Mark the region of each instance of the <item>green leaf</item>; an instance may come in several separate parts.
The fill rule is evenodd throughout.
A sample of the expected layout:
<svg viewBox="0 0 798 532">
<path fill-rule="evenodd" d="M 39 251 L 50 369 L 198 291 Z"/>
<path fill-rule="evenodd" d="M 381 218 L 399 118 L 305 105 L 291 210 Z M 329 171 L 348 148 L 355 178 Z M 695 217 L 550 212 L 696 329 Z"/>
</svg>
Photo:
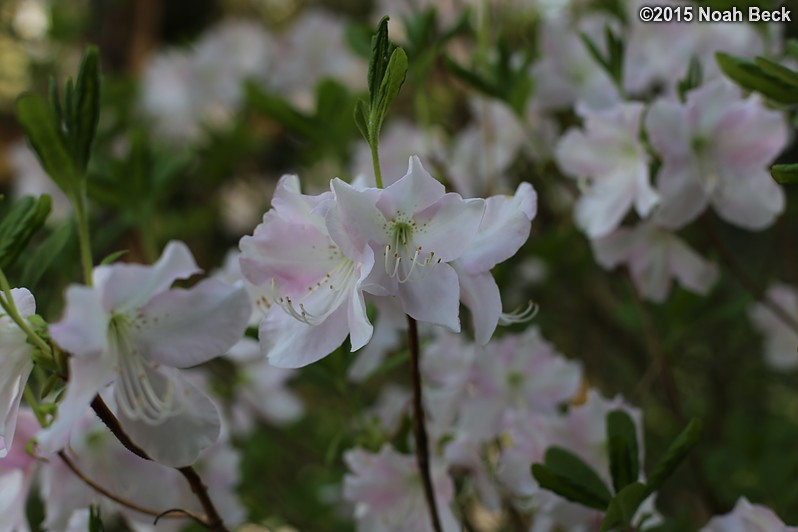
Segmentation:
<svg viewBox="0 0 798 532">
<path fill-rule="evenodd" d="M 0 224 L 0 269 L 4 269 L 13 264 L 32 237 L 43 225 L 51 209 L 51 198 L 47 195 L 43 195 L 35 200 L 31 197 L 27 197 L 15 203 Z"/>
<path fill-rule="evenodd" d="M 390 106 L 398 94 L 405 80 L 408 68 L 408 63 L 407 56 L 402 48 L 396 48 L 392 54 L 380 87 L 376 107 L 371 107 L 370 127 L 369 131 L 372 137 L 375 141 L 378 139 L 382 124 Z"/>
<path fill-rule="evenodd" d="M 51 108 L 56 123 L 59 127 L 59 131 L 63 124 L 63 116 L 59 91 L 56 79 L 52 76 L 50 76 L 49 81 L 48 95 Z"/>
<path fill-rule="evenodd" d="M 368 88 L 370 96 L 371 110 L 375 108 L 386 72 L 395 47 L 390 41 L 388 35 L 388 26 L 389 16 L 384 16 L 378 24 L 377 30 L 372 37 L 371 46 L 371 55 L 368 70 Z"/>
<path fill-rule="evenodd" d="M 444 64 L 447 69 L 462 81 L 469 85 L 473 88 L 486 95 L 497 98 L 502 98 L 502 90 L 490 81 L 479 74 L 464 67 L 448 56 L 444 56 Z"/>
<path fill-rule="evenodd" d="M 30 257 L 26 263 L 22 274 L 21 285 L 28 287 L 33 287 L 38 283 L 42 276 L 56 261 L 61 255 L 72 235 L 72 224 L 67 223 L 62 225 L 47 237 Z"/>
<path fill-rule="evenodd" d="M 86 49 L 83 55 L 74 91 L 74 107 L 73 122 L 68 123 L 68 129 L 75 162 L 82 173 L 86 169 L 90 155 L 92 143 L 95 136 L 99 120 L 100 110 L 100 78 L 99 53 L 96 47 L 91 46 Z"/>
<path fill-rule="evenodd" d="M 371 142 L 370 138 L 368 122 L 369 113 L 369 104 L 364 100 L 357 100 L 354 110 L 354 119 L 358 129 L 365 140 L 370 143 Z"/>
<path fill-rule="evenodd" d="M 617 493 L 627 486 L 637 481 L 639 474 L 639 450 L 635 424 L 627 412 L 619 409 L 609 413 L 606 418 L 610 469 L 614 489 Z"/>
<path fill-rule="evenodd" d="M 780 79 L 764 72 L 755 62 L 721 52 L 717 52 L 716 57 L 719 66 L 726 75 L 744 88 L 758 92 L 775 101 L 788 104 L 798 103 L 798 89 L 792 87 Z"/>
<path fill-rule="evenodd" d="M 532 464 L 532 475 L 544 489 L 548 489 L 569 500 L 596 509 L 605 510 L 610 503 L 611 495 L 609 489 L 595 471 L 580 458 L 567 450 L 557 447 L 552 447 L 547 450 L 543 464 Z"/>
<path fill-rule="evenodd" d="M 645 484 L 639 482 L 635 482 L 626 486 L 613 498 L 608 507 L 600 528 L 601 532 L 606 532 L 620 526 L 630 526 L 640 505 L 648 495 Z"/>
<path fill-rule="evenodd" d="M 773 61 L 763 57 L 756 57 L 754 60 L 755 63 L 764 73 L 779 79 L 789 85 L 795 90 L 798 90 L 798 72 L 793 70 Z"/>
<path fill-rule="evenodd" d="M 649 479 L 646 485 L 647 489 L 647 493 L 652 493 L 660 488 L 666 479 L 671 476 L 676 469 L 684 459 L 692 447 L 694 447 L 700 436 L 702 425 L 701 421 L 694 417 L 672 443 L 667 450 L 663 458 L 654 470 Z"/>
<path fill-rule="evenodd" d="M 309 138 L 316 134 L 316 126 L 311 118 L 296 109 L 284 99 L 277 95 L 267 92 L 257 85 L 251 82 L 246 82 L 245 87 L 246 100 L 252 108 L 281 124 L 286 128 Z"/>
<path fill-rule="evenodd" d="M 701 64 L 697 57 L 695 55 L 691 57 L 687 72 L 684 78 L 678 82 L 677 89 L 682 102 L 686 101 L 686 96 L 689 91 L 701 85 L 703 76 Z"/>
<path fill-rule="evenodd" d="M 771 169 L 771 175 L 778 183 L 786 185 L 794 184 L 798 184 L 798 164 L 776 164 Z"/>
<path fill-rule="evenodd" d="M 106 256 L 99 264 L 103 266 L 112 264 L 118 260 L 122 256 L 126 254 L 130 250 L 124 249 L 126 250 L 120 250 L 112 253 Z"/>
<path fill-rule="evenodd" d="M 794 59 L 798 60 L 798 40 L 794 39 L 789 39 L 787 42 L 787 51 Z"/>
<path fill-rule="evenodd" d="M 99 506 L 91 505 L 89 508 L 89 515 L 88 532 L 105 532 L 104 526 L 101 519 Z"/>
<path fill-rule="evenodd" d="M 77 187 L 78 177 L 73 161 L 65 143 L 62 131 L 55 119 L 49 105 L 41 96 L 31 93 L 25 93 L 18 98 L 16 104 L 17 118 L 45 170 L 60 188 L 70 195 Z"/>
</svg>

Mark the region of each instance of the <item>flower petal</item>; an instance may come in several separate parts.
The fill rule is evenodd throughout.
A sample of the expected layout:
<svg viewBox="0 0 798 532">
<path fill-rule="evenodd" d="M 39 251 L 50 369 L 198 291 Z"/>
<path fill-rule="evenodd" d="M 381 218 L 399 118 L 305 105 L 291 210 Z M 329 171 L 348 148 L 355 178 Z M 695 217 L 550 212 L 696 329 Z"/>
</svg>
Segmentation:
<svg viewBox="0 0 798 532">
<path fill-rule="evenodd" d="M 418 227 L 413 234 L 413 244 L 422 247 L 422 254 L 434 251 L 436 258 L 445 263 L 457 259 L 468 249 L 477 233 L 484 214 L 485 206 L 485 201 L 481 199 L 471 199 L 465 200 L 457 193 L 448 193 L 432 205 L 417 214 L 414 219 Z"/>
<path fill-rule="evenodd" d="M 772 224 L 777 216 L 783 212 L 785 207 L 785 195 L 782 187 L 773 181 L 765 169 L 745 172 L 741 170 L 737 171 L 728 170 L 720 180 L 711 201 L 719 216 L 728 222 L 750 230 L 761 230 Z"/>
<path fill-rule="evenodd" d="M 16 427 L 20 404 L 25 386 L 33 366 L 31 358 L 32 347 L 23 343 L 17 350 L 1 353 L 2 359 L 2 371 L 0 371 L 0 458 L 4 458 L 8 453 L 14 440 L 14 436 Z"/>
<path fill-rule="evenodd" d="M 398 292 L 405 312 L 416 320 L 445 327 L 454 332 L 460 332 L 459 309 L 459 286 L 457 274 L 453 268 L 448 264 L 443 263 L 438 265 L 429 272 L 425 272 L 406 283 L 400 284 Z"/>
<path fill-rule="evenodd" d="M 691 163 L 686 162 L 682 163 L 666 164 L 659 170 L 657 177 L 657 189 L 660 195 L 660 204 L 654 215 L 657 224 L 670 229 L 678 229 L 690 222 L 700 215 L 708 204 L 708 196 L 701 184 L 697 170 Z"/>
<path fill-rule="evenodd" d="M 345 250 L 352 248 L 361 249 L 371 243 L 382 245 L 388 241 L 388 236 L 385 217 L 376 206 L 381 193 L 380 189 L 370 188 L 359 190 L 337 178 L 332 180 L 331 187 L 335 195 L 339 219 L 336 224 L 328 223 L 328 230 L 332 238 Z M 346 232 L 346 239 L 341 234 L 341 228 Z M 328 218 L 334 215 L 328 212 Z"/>
<path fill-rule="evenodd" d="M 148 371 L 148 378 L 159 395 L 163 396 L 168 386 L 174 386 L 175 397 L 182 402 L 182 409 L 162 423 L 154 425 L 127 417 L 123 411 L 118 412 L 119 421 L 126 433 L 158 463 L 172 467 L 181 467 L 193 464 L 199 457 L 201 452 L 218 440 L 221 428 L 221 421 L 218 409 L 208 396 L 183 376 L 179 370 L 162 366 L 158 371 Z"/>
<path fill-rule="evenodd" d="M 130 331 L 132 341 L 144 357 L 154 362 L 172 367 L 184 368 L 196 365 L 221 355 L 241 338 L 246 328 L 251 311 L 249 298 L 243 286 L 231 286 L 217 279 L 207 279 L 190 289 L 174 289 L 156 296 L 137 313 Z"/>
<path fill-rule="evenodd" d="M 66 290 L 66 308 L 64 317 L 61 321 L 50 326 L 50 336 L 64 350 L 77 357 L 95 357 L 108 350 L 107 332 L 110 315 L 104 310 L 99 292 L 95 289 L 83 286 L 73 285 Z"/>
<path fill-rule="evenodd" d="M 476 343 L 483 345 L 487 344 L 496 328 L 502 311 L 502 304 L 499 289 L 491 273 L 488 271 L 473 275 L 460 270 L 457 263 L 452 264 L 459 275 L 460 297 L 464 305 L 471 311 Z"/>
<path fill-rule="evenodd" d="M 167 245 L 158 261 L 152 265 L 128 264 L 116 264 L 109 266 L 101 266 L 94 269 L 94 282 L 102 295 L 102 305 L 108 311 L 120 312 L 139 308 L 156 295 L 168 289 L 175 280 L 187 278 L 201 271 L 196 264 L 188 247 L 183 242 L 173 241 Z"/>
<path fill-rule="evenodd" d="M 412 215 L 430 206 L 445 195 L 445 187 L 425 170 L 417 156 L 410 156 L 407 174 L 383 190 L 376 205 L 386 219 L 394 219 L 397 213 Z"/>
<path fill-rule="evenodd" d="M 266 314 L 259 328 L 259 335 L 261 348 L 273 366 L 284 368 L 296 368 L 305 366 L 317 361 L 331 353 L 341 345 L 347 336 L 347 309 L 342 305 L 318 325 L 309 325 L 295 319 L 276 307 Z"/>
<path fill-rule="evenodd" d="M 707 261 L 673 234 L 670 244 L 669 262 L 670 268 L 674 275 L 684 287 L 698 294 L 705 295 L 718 279 L 719 272 L 716 264 Z"/>
</svg>

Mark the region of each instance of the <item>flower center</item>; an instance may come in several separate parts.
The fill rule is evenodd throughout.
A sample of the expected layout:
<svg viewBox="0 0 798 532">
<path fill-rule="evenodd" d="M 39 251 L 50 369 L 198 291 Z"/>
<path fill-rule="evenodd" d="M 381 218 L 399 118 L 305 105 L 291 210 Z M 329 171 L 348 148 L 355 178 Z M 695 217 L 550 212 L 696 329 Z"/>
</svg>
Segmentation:
<svg viewBox="0 0 798 532">
<path fill-rule="evenodd" d="M 420 245 L 415 245 L 413 237 L 417 228 L 416 221 L 400 218 L 389 223 L 389 240 L 384 253 L 386 273 L 391 277 L 395 277 L 401 283 L 407 282 L 418 268 L 432 266 L 429 270 L 441 262 L 441 258 L 436 258 L 434 251 L 425 252 Z M 426 258 L 421 257 L 426 254 Z"/>
<path fill-rule="evenodd" d="M 122 315 L 114 315 L 109 325 L 109 338 L 112 351 L 117 354 L 117 369 L 120 377 L 115 388 L 115 397 L 118 406 L 129 418 L 142 421 L 149 425 L 157 425 L 178 413 L 183 406 L 175 398 L 174 383 L 158 374 L 156 365 L 146 360 L 132 344 L 128 330 L 130 324 L 128 318 Z"/>
</svg>

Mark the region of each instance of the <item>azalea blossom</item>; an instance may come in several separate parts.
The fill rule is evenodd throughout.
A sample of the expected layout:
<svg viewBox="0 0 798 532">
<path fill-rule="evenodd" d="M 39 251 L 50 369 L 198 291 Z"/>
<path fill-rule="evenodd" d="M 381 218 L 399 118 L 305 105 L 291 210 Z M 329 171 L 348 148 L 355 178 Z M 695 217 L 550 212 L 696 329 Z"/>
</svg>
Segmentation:
<svg viewBox="0 0 798 532">
<path fill-rule="evenodd" d="M 18 428 L 14 437 L 13 444 L 9 438 L 6 444 L 10 449 L 0 461 L 0 530 L 7 531 L 25 532 L 29 531 L 26 515 L 26 504 L 37 468 L 37 460 L 27 453 L 25 444 L 34 437 L 39 425 L 32 411 L 26 408 L 19 411 Z"/>
<path fill-rule="evenodd" d="M 788 526 L 770 509 L 761 505 L 751 504 L 746 497 L 741 497 L 730 513 L 714 517 L 702 528 L 700 532 L 798 532 L 798 527 Z"/>
<path fill-rule="evenodd" d="M 657 216 L 665 227 L 678 228 L 698 217 L 711 204 L 719 216 L 728 222 L 750 230 L 759 230 L 769 226 L 784 209 L 785 201 L 783 189 L 769 176 L 769 166 L 784 148 L 787 140 L 786 124 L 781 113 L 766 109 L 758 94 L 743 98 L 740 90 L 727 81 L 720 79 L 706 84 L 688 93 L 686 103 L 662 98 L 652 105 L 646 117 L 646 127 L 651 143 L 662 158 L 662 165 L 657 176 L 657 189 L 663 201 Z"/>
<path fill-rule="evenodd" d="M 251 312 L 250 302 L 243 287 L 232 287 L 217 279 L 207 279 L 189 289 L 168 289 L 175 280 L 188 278 L 199 270 L 188 248 L 181 242 L 170 242 L 157 263 L 151 266 L 120 264 L 96 267 L 93 273 L 93 287 L 72 285 L 67 291 L 64 318 L 50 328 L 51 338 L 69 354 L 70 380 L 54 423 L 39 436 L 40 451 L 48 454 L 65 447 L 71 429 L 98 393 L 111 383 L 116 383 L 113 395 L 122 427 L 153 459 L 166 465 L 179 467 L 193 463 L 201 451 L 215 441 L 219 434 L 219 416 L 217 408 L 203 392 L 182 377 L 178 369 L 197 365 L 222 354 L 242 336 Z"/>
<path fill-rule="evenodd" d="M 774 369 L 785 371 L 798 367 L 798 333 L 766 305 L 759 303 L 752 308 L 749 313 L 751 320 L 763 335 L 765 339 L 765 355 L 767 363 Z M 780 283 L 776 283 L 769 287 L 766 293 L 766 297 L 778 305 L 798 324 L 798 291 L 795 287 Z"/>
<path fill-rule="evenodd" d="M 585 130 L 571 128 L 559 142 L 556 149 L 556 160 L 563 172 L 579 181 L 583 190 L 575 208 L 575 215 L 577 226 L 591 238 L 606 236 L 617 227 L 632 206 L 641 217 L 647 217 L 660 199 L 649 182 L 649 158 L 640 139 L 641 117 L 645 107 L 639 103 L 623 103 L 607 109 L 595 111 L 580 106 L 579 111 L 585 121 Z"/>
<path fill-rule="evenodd" d="M 370 248 L 365 245 L 358 247 L 339 236 L 337 241 L 332 238 L 325 222 L 326 212 L 333 208 L 333 196 L 330 191 L 314 197 L 300 194 L 298 176 L 282 177 L 275 192 L 271 210 L 266 213 L 252 236 L 242 237 L 240 263 L 243 276 L 259 289 L 271 293 L 259 299 L 268 309 L 259 327 L 260 346 L 272 365 L 289 368 L 301 367 L 314 362 L 331 353 L 349 336 L 352 350 L 358 350 L 370 340 L 373 328 L 366 315 L 362 283 L 373 267 L 374 259 Z"/>
<path fill-rule="evenodd" d="M 370 188 L 358 189 L 338 179 L 333 180 L 331 186 L 336 198 L 336 208 L 328 213 L 328 223 L 333 237 L 340 246 L 346 243 L 363 256 L 382 258 L 362 285 L 364 290 L 379 296 L 397 296 L 405 312 L 416 320 L 446 327 L 455 332 L 459 331 L 459 286 L 456 272 L 449 263 L 463 255 L 475 237 L 485 209 L 485 201 L 480 199 L 465 200 L 458 194 L 445 192 L 444 186 L 425 171 L 417 156 L 410 158 L 407 174 L 384 189 Z"/>
<path fill-rule="evenodd" d="M 521 183 L 513 197 L 498 195 L 487 198 L 485 212 L 474 240 L 464 254 L 452 264 L 458 275 L 461 299 L 472 315 L 475 337 L 477 342 L 484 345 L 488 342 L 497 325 L 503 319 L 511 323 L 526 318 L 529 314 L 503 314 L 499 289 L 490 271 L 495 266 L 513 256 L 527 240 L 531 227 L 531 223 L 537 212 L 537 195 L 530 183 Z"/>
<path fill-rule="evenodd" d="M 351 472 L 344 477 L 344 498 L 356 505 L 355 516 L 358 522 L 358 530 L 372 532 L 421 532 L 432 531 L 432 525 L 415 459 L 412 455 L 401 455 L 386 443 L 376 455 L 358 448 L 348 452 L 343 456 Z M 434 494 L 443 530 L 447 532 L 461 530 L 449 506 L 454 496 L 454 486 L 442 464 L 433 462 L 431 474 Z"/>
<path fill-rule="evenodd" d="M 14 436 L 21 401 L 28 378 L 33 368 L 33 362 L 31 357 L 34 347 L 28 343 L 26 335 L 12 319 L 0 310 L 0 459 L 6 457 L 9 452 Z M 33 296 L 26 288 L 13 288 L 11 292 L 13 303 L 22 318 L 26 318 L 35 313 L 35 301 Z"/>
<path fill-rule="evenodd" d="M 708 262 L 686 244 L 672 231 L 659 227 L 654 221 L 645 221 L 632 228 L 620 228 L 608 235 L 591 241 L 594 254 L 598 263 L 607 270 L 612 269 L 621 264 L 627 264 L 637 290 L 646 298 L 656 302 L 664 302 L 670 291 L 672 279 L 677 279 L 684 288 L 702 295 L 706 294 L 718 279 L 719 272 L 716 264 Z"/>
</svg>

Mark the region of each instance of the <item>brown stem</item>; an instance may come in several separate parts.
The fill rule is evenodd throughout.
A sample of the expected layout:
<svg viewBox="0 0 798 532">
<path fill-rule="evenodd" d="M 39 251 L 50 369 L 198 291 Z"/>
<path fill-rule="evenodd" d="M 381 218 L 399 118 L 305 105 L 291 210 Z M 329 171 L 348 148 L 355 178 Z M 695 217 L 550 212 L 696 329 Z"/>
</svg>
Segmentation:
<svg viewBox="0 0 798 532">
<path fill-rule="evenodd" d="M 109 499 L 119 504 L 137 512 L 155 517 L 156 520 L 163 517 L 172 518 L 176 518 L 189 517 L 204 525 L 205 521 L 202 517 L 188 511 L 181 509 L 174 509 L 163 512 L 156 511 L 139 505 L 116 495 L 110 492 L 105 488 L 101 486 L 91 479 L 77 467 L 73 461 L 72 461 L 63 450 L 58 452 L 58 456 L 73 473 L 86 484 L 97 492 Z"/>
<path fill-rule="evenodd" d="M 419 339 L 416 320 L 407 315 L 408 329 L 408 345 L 410 353 L 410 366 L 413 391 L 413 429 L 415 440 L 415 451 L 416 459 L 433 528 L 437 532 L 443 532 L 436 503 L 430 470 L 430 459 L 428 437 L 426 429 L 425 415 L 422 398 L 420 366 L 420 354 Z"/>
<path fill-rule="evenodd" d="M 214 532 L 229 532 L 208 494 L 207 487 L 202 481 L 201 477 L 192 466 L 175 468 L 184 476 L 206 513 L 206 518 L 199 520 L 205 527 Z M 91 404 L 93 410 L 119 441 L 131 452 L 143 459 L 152 461 L 151 457 L 140 447 L 136 445 L 124 431 L 116 417 L 99 395 L 94 398 Z"/>
<path fill-rule="evenodd" d="M 798 333 L 798 320 L 794 317 L 777 302 L 771 298 L 759 288 L 753 280 L 744 272 L 735 259 L 732 253 L 724 243 L 715 230 L 710 219 L 704 218 L 702 225 L 713 244 L 719 253 L 724 264 L 743 289 L 764 305 L 786 325 L 795 332 Z"/>
</svg>

